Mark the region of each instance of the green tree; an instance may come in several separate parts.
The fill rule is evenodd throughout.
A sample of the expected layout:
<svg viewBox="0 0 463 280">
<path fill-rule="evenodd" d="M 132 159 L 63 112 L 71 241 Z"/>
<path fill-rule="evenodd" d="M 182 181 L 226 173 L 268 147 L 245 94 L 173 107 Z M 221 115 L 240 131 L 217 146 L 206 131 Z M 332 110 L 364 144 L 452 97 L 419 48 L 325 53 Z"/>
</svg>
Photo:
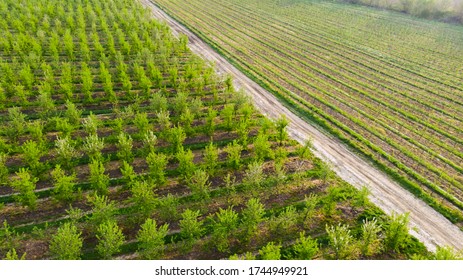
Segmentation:
<svg viewBox="0 0 463 280">
<path fill-rule="evenodd" d="M 81 235 L 77 228 L 74 224 L 70 223 L 66 223 L 58 228 L 57 232 L 52 238 L 50 245 L 50 252 L 54 258 L 61 260 L 76 260 L 80 259 L 83 242 Z"/>
<path fill-rule="evenodd" d="M 54 193 L 56 199 L 61 202 L 70 202 L 74 200 L 76 196 L 74 192 L 75 186 L 75 182 L 76 178 L 75 175 L 67 176 L 63 170 L 62 170 L 60 165 L 56 165 L 54 170 L 51 173 L 53 179 L 54 185 L 53 193 Z"/>
<path fill-rule="evenodd" d="M 171 145 L 172 149 L 172 150 L 174 154 L 180 151 L 181 148 L 183 148 L 183 142 L 184 142 L 186 138 L 186 134 L 184 130 L 181 126 L 176 126 L 174 127 L 169 129 L 167 133 L 168 133 L 168 140 Z"/>
<path fill-rule="evenodd" d="M 154 185 L 151 184 L 145 181 L 136 181 L 131 188 L 132 196 L 130 199 L 135 205 L 139 209 L 138 213 L 140 217 L 144 218 L 148 217 L 152 214 L 158 203 L 157 197 L 154 192 Z"/>
<path fill-rule="evenodd" d="M 402 249 L 405 244 L 409 241 L 410 237 L 408 233 L 409 213 L 405 213 L 400 215 L 396 213 L 393 213 L 390 218 L 390 220 L 385 229 L 385 245 L 388 250 L 398 252 Z"/>
<path fill-rule="evenodd" d="M 124 161 L 131 162 L 133 161 L 133 156 L 132 152 L 133 142 L 132 138 L 130 136 L 123 132 L 122 132 L 118 135 L 117 139 L 118 141 L 116 145 L 118 149 L 117 154 L 117 155 L 119 159 Z"/>
<path fill-rule="evenodd" d="M 100 196 L 95 194 L 89 197 L 89 201 L 92 205 L 92 214 L 90 220 L 91 224 L 97 226 L 105 222 L 113 220 L 117 209 L 114 201 L 109 200 L 108 196 L 102 195 Z"/>
<path fill-rule="evenodd" d="M 130 188 L 134 183 L 136 181 L 137 175 L 134 171 L 133 166 L 125 161 L 123 161 L 120 170 L 125 181 Z"/>
<path fill-rule="evenodd" d="M 238 169 L 241 165 L 240 166 L 241 156 L 242 146 L 237 143 L 234 139 L 233 143 L 229 143 L 225 149 L 225 150 L 227 154 L 227 162 L 229 166 Z"/>
<path fill-rule="evenodd" d="M 24 131 L 24 129 L 26 126 L 26 115 L 22 113 L 18 107 L 8 108 L 8 117 L 9 121 L 6 132 L 7 134 L 10 138 L 12 142 L 16 142 L 19 137 L 19 136 L 23 135 Z"/>
<path fill-rule="evenodd" d="M 328 235 L 330 245 L 334 252 L 334 258 L 338 260 L 343 259 L 355 259 L 358 254 L 356 245 L 350 231 L 346 225 L 342 225 L 340 224 L 336 226 L 330 226 L 326 225 L 326 231 Z"/>
<path fill-rule="evenodd" d="M 221 116 L 224 121 L 226 129 L 229 131 L 231 131 L 232 130 L 234 126 L 233 124 L 234 112 L 235 112 L 234 105 L 232 104 L 226 104 L 221 111 Z"/>
<path fill-rule="evenodd" d="M 213 176 L 215 173 L 216 169 L 218 165 L 218 161 L 219 151 L 217 147 L 212 143 L 214 142 L 210 142 L 205 148 L 204 153 L 204 166 L 208 173 Z"/>
<path fill-rule="evenodd" d="M 165 238 L 168 232 L 168 224 L 157 227 L 156 221 L 152 219 L 146 219 L 145 223 L 141 227 L 137 235 L 137 239 L 139 243 L 139 251 L 140 255 L 143 259 L 147 259 L 152 260 L 161 258 L 163 255 L 165 243 Z"/>
<path fill-rule="evenodd" d="M 179 163 L 178 168 L 179 173 L 185 178 L 190 178 L 196 169 L 196 166 L 193 161 L 194 157 L 192 151 L 188 149 L 187 151 L 183 150 L 183 145 L 180 150 L 177 152 L 176 157 Z"/>
<path fill-rule="evenodd" d="M 206 118 L 205 131 L 208 136 L 212 136 L 214 134 L 216 123 L 215 118 L 216 120 L 217 115 L 217 111 L 211 107 L 208 108 L 208 114 L 207 112 Z"/>
<path fill-rule="evenodd" d="M 24 253 L 20 258 L 18 255 L 15 249 L 13 248 L 8 251 L 4 259 L 5 260 L 25 260 L 26 258 L 26 253 Z"/>
<path fill-rule="evenodd" d="M 265 212 L 265 208 L 258 198 L 252 198 L 247 202 L 246 207 L 242 212 L 242 217 L 241 221 L 245 236 L 247 240 L 253 236 L 253 235 L 258 234 L 258 228 L 259 224 L 265 220 L 264 216 Z"/>
<path fill-rule="evenodd" d="M 253 143 L 255 158 L 258 161 L 263 161 L 268 158 L 272 158 L 272 150 L 270 142 L 268 140 L 268 136 L 263 134 L 259 134 L 255 139 Z"/>
<path fill-rule="evenodd" d="M 181 215 L 182 218 L 179 223 L 180 229 L 180 234 L 185 241 L 187 248 L 191 248 L 195 241 L 203 235 L 204 231 L 203 224 L 204 222 L 198 219 L 200 215 L 199 209 L 198 211 L 193 211 L 187 208 Z"/>
<path fill-rule="evenodd" d="M 437 247 L 436 251 L 433 258 L 435 260 L 463 260 L 463 253 L 461 252 L 456 252 L 455 249 L 449 246 L 444 246 L 442 247 Z"/>
<path fill-rule="evenodd" d="M 275 121 L 275 126 L 277 133 L 276 137 L 280 144 L 280 146 L 283 142 L 283 141 L 287 140 L 288 136 L 286 129 L 289 123 L 285 115 L 281 115 L 280 118 Z"/>
<path fill-rule="evenodd" d="M 197 169 L 188 180 L 188 186 L 192 193 L 194 197 L 196 197 L 199 199 L 207 199 L 209 198 L 209 194 L 210 182 L 208 182 L 209 178 L 209 175 L 204 171 L 200 169 Z"/>
<path fill-rule="evenodd" d="M 8 156 L 6 153 L 4 153 L 0 152 L 0 185 L 6 184 L 8 180 L 9 171 L 8 168 L 6 164 Z"/>
<path fill-rule="evenodd" d="M 179 198 L 176 196 L 169 193 L 168 195 L 158 201 L 158 212 L 161 219 L 165 220 L 169 220 L 176 219 L 178 216 L 178 211 L 177 209 L 179 205 Z"/>
<path fill-rule="evenodd" d="M 105 172 L 105 170 L 104 163 L 98 160 L 92 160 L 90 164 L 89 165 L 89 181 L 92 187 L 98 194 L 103 195 L 101 194 L 106 194 L 110 191 L 108 189 L 109 183 L 109 176 L 103 172 Z"/>
<path fill-rule="evenodd" d="M 91 71 L 86 62 L 82 62 L 81 67 L 82 90 L 86 101 L 92 101 L 93 78 Z"/>
<path fill-rule="evenodd" d="M 55 141 L 56 152 L 56 156 L 60 165 L 67 169 L 71 169 L 74 163 L 73 158 L 77 156 L 78 154 L 74 147 L 72 143 L 72 140 L 68 137 L 66 137 L 62 138 L 58 137 Z"/>
<path fill-rule="evenodd" d="M 98 240 L 98 243 L 96 247 L 97 252 L 105 259 L 109 259 L 116 253 L 120 252 L 120 247 L 123 245 L 125 238 L 121 230 L 115 221 L 106 221 L 99 226 L 96 236 Z"/>
<path fill-rule="evenodd" d="M 305 237 L 305 232 L 301 232 L 299 238 L 295 241 L 297 242 L 293 245 L 294 255 L 295 253 L 295 258 L 301 260 L 310 260 L 317 254 L 319 250 L 318 243 L 316 239 L 313 239 L 309 236 Z"/>
<path fill-rule="evenodd" d="M 38 179 L 31 176 L 28 170 L 21 167 L 17 173 L 16 171 L 16 177 L 11 182 L 12 188 L 20 194 L 15 195 L 15 200 L 22 205 L 28 207 L 33 210 L 36 208 L 37 202 L 37 198 L 35 193 L 36 185 Z"/>
<path fill-rule="evenodd" d="M 260 258 L 263 260 L 280 260 L 281 256 L 281 245 L 277 245 L 273 243 L 275 242 L 268 242 L 267 245 L 260 249 L 259 252 Z"/>
<path fill-rule="evenodd" d="M 380 226 L 375 218 L 374 217 L 371 221 L 366 219 L 362 225 L 361 232 L 362 238 L 361 247 L 361 251 L 364 256 L 370 256 L 375 254 L 379 251 L 381 243 L 379 236 L 381 230 Z"/>
<path fill-rule="evenodd" d="M 100 138 L 99 138 L 97 134 L 91 134 L 84 139 L 83 149 L 87 154 L 91 160 L 95 161 L 96 160 L 101 160 L 102 156 L 101 151 L 104 147 L 105 146 L 104 139 Z"/>
<path fill-rule="evenodd" d="M 212 225 L 213 231 L 213 241 L 216 247 L 219 252 L 226 252 L 229 248 L 229 239 L 233 231 L 237 228 L 239 220 L 238 215 L 230 206 L 228 209 L 224 209 L 220 208 L 218 212 L 216 212 L 216 220 L 214 220 Z"/>
<path fill-rule="evenodd" d="M 66 102 L 66 110 L 65 115 L 71 125 L 76 126 L 80 124 L 80 119 L 82 114 L 82 110 L 77 109 L 76 105 L 70 101 L 68 99 Z"/>
<path fill-rule="evenodd" d="M 146 159 L 149 169 L 150 177 L 156 184 L 161 185 L 165 184 L 166 180 L 165 177 L 165 173 L 166 167 L 168 163 L 167 157 L 164 154 L 160 153 L 156 153 L 152 150 L 148 155 Z"/>
<path fill-rule="evenodd" d="M 144 113 L 137 113 L 134 118 L 134 124 L 138 129 L 140 135 L 144 135 L 150 128 L 150 124 L 149 122 L 147 113 L 143 112 Z"/>
<path fill-rule="evenodd" d="M 154 132 L 150 130 L 148 131 L 147 131 L 143 137 L 143 147 L 146 154 L 153 153 L 155 152 L 156 146 L 158 142 L 158 139 Z"/>
<path fill-rule="evenodd" d="M 260 162 L 254 161 L 249 164 L 247 169 L 245 173 L 245 178 L 244 176 L 243 182 L 249 187 L 247 188 L 252 188 L 257 189 L 261 187 L 261 185 L 265 178 L 265 176 L 263 172 L 263 164 Z"/>
</svg>

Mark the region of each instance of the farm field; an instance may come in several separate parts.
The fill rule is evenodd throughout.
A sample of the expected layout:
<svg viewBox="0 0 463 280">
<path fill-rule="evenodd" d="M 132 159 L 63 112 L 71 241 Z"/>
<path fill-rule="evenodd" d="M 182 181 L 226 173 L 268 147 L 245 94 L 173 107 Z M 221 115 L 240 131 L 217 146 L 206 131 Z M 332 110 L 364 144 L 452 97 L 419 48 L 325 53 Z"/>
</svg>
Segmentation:
<svg viewBox="0 0 463 280">
<path fill-rule="evenodd" d="M 181 2 L 159 0 L 156 4 L 199 36 L 245 73 L 274 94 L 300 115 L 341 139 L 358 152 L 369 158 L 379 167 L 413 193 L 422 199 L 456 224 L 461 226 L 463 221 L 462 128 L 461 118 L 463 113 L 461 100 L 463 91 L 462 27 L 416 19 L 400 14 L 374 10 L 369 8 L 322 1 L 225 1 L 217 0 Z"/>
<path fill-rule="evenodd" d="M 22 1 L 7 0 L 0 3 L 0 222 L 0 259 L 204 259 L 237 258 L 280 259 L 333 259 L 365 258 L 370 259 L 437 258 L 449 249 L 439 249 L 436 256 L 427 252 L 423 245 L 407 234 L 407 217 L 403 215 L 388 217 L 368 201 L 366 191 L 358 191 L 335 176 L 328 166 L 312 155 L 309 146 L 301 146 L 287 136 L 285 118 L 272 122 L 255 111 L 244 92 L 234 90 L 229 76 L 218 76 L 213 67 L 190 52 L 185 35 L 174 39 L 167 25 L 154 21 L 137 1 L 70 0 L 65 3 L 56 0 Z M 338 236 L 343 236 L 344 243 L 336 242 Z"/>
</svg>

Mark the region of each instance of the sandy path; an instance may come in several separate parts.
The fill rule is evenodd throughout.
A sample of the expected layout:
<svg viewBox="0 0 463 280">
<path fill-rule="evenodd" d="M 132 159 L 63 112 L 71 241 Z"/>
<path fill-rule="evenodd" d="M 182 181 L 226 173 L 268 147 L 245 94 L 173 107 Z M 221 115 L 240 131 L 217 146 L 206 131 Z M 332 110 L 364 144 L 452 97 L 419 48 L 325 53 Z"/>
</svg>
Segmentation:
<svg viewBox="0 0 463 280">
<path fill-rule="evenodd" d="M 310 138 L 313 140 L 314 154 L 330 164 L 339 177 L 358 188 L 365 186 L 371 191 L 370 200 L 389 214 L 393 212 L 401 213 L 410 212 L 410 227 L 415 230 L 409 232 L 424 243 L 433 252 L 437 246 L 450 245 L 458 249 L 463 249 L 463 232 L 440 214 L 422 201 L 418 199 L 368 162 L 352 152 L 338 140 L 325 134 L 310 124 L 304 121 L 285 107 L 271 94 L 254 82 L 228 62 L 194 34 L 170 17 L 148 0 L 140 0 L 146 7 L 150 8 L 154 17 L 167 23 L 176 37 L 180 33 L 186 34 L 189 38 L 189 46 L 193 52 L 215 63 L 219 73 L 231 73 L 234 77 L 235 88 L 242 88 L 252 96 L 255 105 L 263 114 L 272 119 L 276 119 L 282 114 L 286 115 L 290 123 L 288 130 L 289 135 L 301 143 Z"/>
</svg>

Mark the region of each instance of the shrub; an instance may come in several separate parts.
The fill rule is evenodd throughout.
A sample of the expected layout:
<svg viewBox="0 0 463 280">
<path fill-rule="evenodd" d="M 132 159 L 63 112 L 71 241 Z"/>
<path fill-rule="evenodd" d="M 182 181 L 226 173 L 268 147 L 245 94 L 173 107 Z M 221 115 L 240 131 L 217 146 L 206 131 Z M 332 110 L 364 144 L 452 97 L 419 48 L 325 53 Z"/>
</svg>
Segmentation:
<svg viewBox="0 0 463 280">
<path fill-rule="evenodd" d="M 37 178 L 32 177 L 30 173 L 25 168 L 20 168 L 16 175 L 18 178 L 13 179 L 11 182 L 13 189 L 20 193 L 15 196 L 15 200 L 22 205 L 28 207 L 33 210 L 36 208 L 37 202 L 37 198 L 35 193 Z"/>
<path fill-rule="evenodd" d="M 137 235 L 137 239 L 139 243 L 139 250 L 140 256 L 144 259 L 157 259 L 162 257 L 163 255 L 165 243 L 164 239 L 167 235 L 168 231 L 168 224 L 157 227 L 156 221 L 152 219 L 147 219 L 139 231 Z"/>
<path fill-rule="evenodd" d="M 83 240 L 81 236 L 81 232 L 79 232 L 74 224 L 66 223 L 60 227 L 59 227 L 57 232 L 52 238 L 50 245 L 50 252 L 54 258 L 61 260 L 76 260 L 80 259 L 81 251 L 83 243 Z"/>
<path fill-rule="evenodd" d="M 98 243 L 96 247 L 97 252 L 105 259 L 109 259 L 116 253 L 120 252 L 120 247 L 123 245 L 125 238 L 121 230 L 115 221 L 106 221 L 99 226 L 96 236 L 98 240 Z"/>
<path fill-rule="evenodd" d="M 51 173 L 54 183 L 54 187 L 53 192 L 57 200 L 61 202 L 72 202 L 75 198 L 74 188 L 75 184 L 75 179 L 76 179 L 75 175 L 67 176 L 63 170 L 62 170 L 60 165 L 56 165 L 55 169 Z"/>
<path fill-rule="evenodd" d="M 304 232 L 301 232 L 299 238 L 293 246 L 294 254 L 295 254 L 295 258 L 301 260 L 310 260 L 318 253 L 319 249 L 317 240 L 313 239 L 309 236 L 306 237 Z"/>
</svg>

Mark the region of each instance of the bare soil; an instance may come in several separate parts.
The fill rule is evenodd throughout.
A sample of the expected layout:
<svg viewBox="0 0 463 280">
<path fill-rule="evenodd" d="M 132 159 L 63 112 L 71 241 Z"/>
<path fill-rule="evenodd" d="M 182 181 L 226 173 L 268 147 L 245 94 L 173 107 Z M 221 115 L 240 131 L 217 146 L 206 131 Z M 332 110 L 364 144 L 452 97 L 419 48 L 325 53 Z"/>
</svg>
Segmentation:
<svg viewBox="0 0 463 280">
<path fill-rule="evenodd" d="M 236 89 L 242 88 L 253 98 L 254 104 L 261 113 L 272 119 L 276 119 L 284 114 L 291 122 L 288 128 L 289 136 L 303 144 L 307 139 L 312 139 L 315 155 L 329 164 L 339 177 L 358 188 L 365 186 L 371 191 L 370 200 L 388 214 L 410 212 L 410 233 L 424 243 L 429 250 L 435 251 L 436 246 L 448 245 L 460 250 L 463 249 L 463 233 L 459 228 L 421 200 L 414 196 L 385 174 L 374 167 L 371 163 L 355 154 L 337 139 L 330 136 L 311 124 L 304 121 L 279 102 L 277 98 L 254 82 L 228 62 L 198 37 L 166 14 L 149 0 L 140 0 L 140 2 L 152 11 L 152 15 L 159 20 L 165 21 L 171 28 L 174 35 L 178 37 L 180 33 L 188 35 L 190 49 L 195 53 L 216 64 L 218 74 L 229 73 L 233 75 Z"/>
</svg>

